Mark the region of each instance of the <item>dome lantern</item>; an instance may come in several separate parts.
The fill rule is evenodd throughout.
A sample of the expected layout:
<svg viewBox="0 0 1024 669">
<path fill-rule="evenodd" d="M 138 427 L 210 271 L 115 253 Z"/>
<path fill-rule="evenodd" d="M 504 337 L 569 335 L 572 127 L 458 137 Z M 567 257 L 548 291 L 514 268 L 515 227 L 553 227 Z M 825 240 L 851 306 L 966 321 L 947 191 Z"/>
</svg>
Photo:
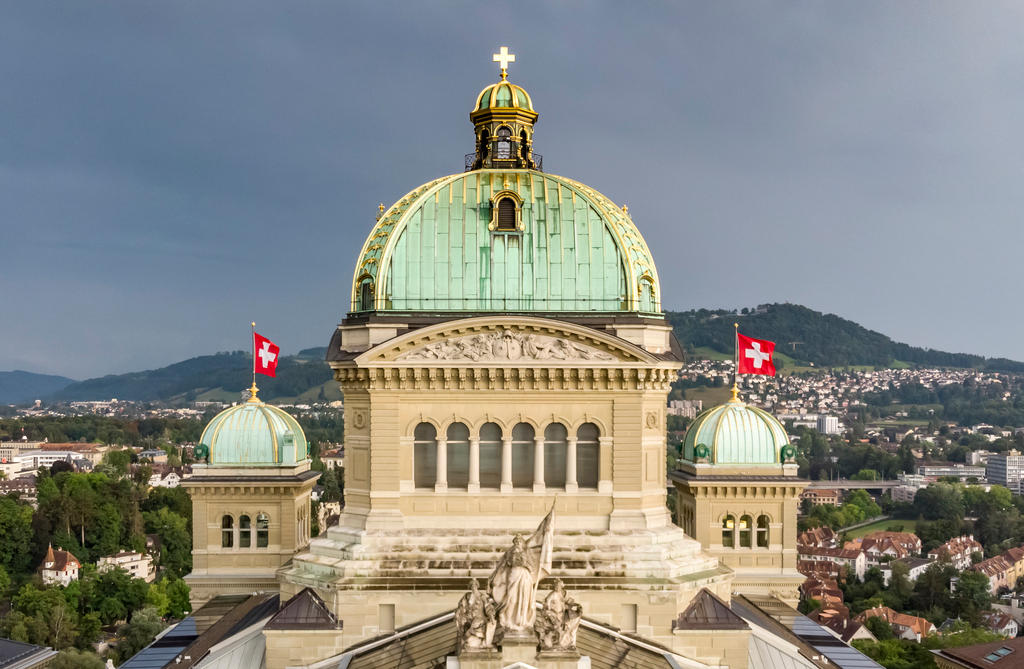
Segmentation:
<svg viewBox="0 0 1024 669">
<path fill-rule="evenodd" d="M 493 58 L 501 67 L 501 80 L 483 89 L 478 96 L 470 116 L 475 128 L 475 153 L 466 155 L 466 170 L 488 168 L 511 169 L 541 169 L 540 156 L 533 156 L 532 143 L 533 127 L 538 117 L 532 106 L 532 100 L 524 88 L 508 82 L 507 65 L 516 59 L 504 45 Z"/>
<path fill-rule="evenodd" d="M 230 407 L 216 415 L 204 429 L 196 449 L 198 457 L 205 457 L 210 467 L 291 467 L 309 460 L 308 445 L 303 430 L 294 417 L 280 408 L 261 402 L 250 388 L 251 396 L 246 402 Z"/>
</svg>

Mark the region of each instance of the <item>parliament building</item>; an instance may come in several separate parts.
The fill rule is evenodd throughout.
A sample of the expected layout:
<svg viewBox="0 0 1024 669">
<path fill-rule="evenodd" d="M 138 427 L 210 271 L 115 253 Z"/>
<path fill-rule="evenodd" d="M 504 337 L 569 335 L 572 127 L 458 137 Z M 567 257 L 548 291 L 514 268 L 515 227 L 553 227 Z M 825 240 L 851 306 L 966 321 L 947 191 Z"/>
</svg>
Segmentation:
<svg viewBox="0 0 1024 669">
<path fill-rule="evenodd" d="M 628 210 L 582 182 L 544 172 L 533 134 L 539 117 L 529 92 L 508 80 L 509 53 L 501 49 L 501 77 L 471 100 L 472 143 L 464 171 L 419 185 L 380 213 L 359 250 L 343 319 L 331 337 L 327 360 L 344 394 L 345 446 L 344 506 L 338 523 L 311 537 L 310 494 L 316 480 L 301 427 L 288 414 L 253 397 L 213 418 L 200 439 L 208 456 L 185 483 L 194 507 L 193 615 L 123 666 L 333 668 L 375 667 L 496 669 L 594 667 L 877 667 L 795 610 L 802 578 L 796 571 L 796 513 L 802 487 L 786 432 L 774 416 L 734 398 L 697 416 L 686 434 L 681 462 L 666 466 L 666 403 L 684 356 L 662 310 L 663 289 L 652 253 Z M 536 631 L 501 629 L 503 599 L 493 585 L 501 568 L 521 580 L 536 609 Z M 142 664 L 160 650 L 169 664 Z M 521 559 L 534 545 L 536 536 L 535 562 Z"/>
</svg>

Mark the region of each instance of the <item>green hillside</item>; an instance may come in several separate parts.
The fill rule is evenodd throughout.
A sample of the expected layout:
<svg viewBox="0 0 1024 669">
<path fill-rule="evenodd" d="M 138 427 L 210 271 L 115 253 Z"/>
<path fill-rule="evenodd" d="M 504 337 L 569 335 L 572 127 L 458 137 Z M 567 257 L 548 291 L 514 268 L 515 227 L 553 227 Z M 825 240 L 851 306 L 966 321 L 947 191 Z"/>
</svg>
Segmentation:
<svg viewBox="0 0 1024 669">
<path fill-rule="evenodd" d="M 734 322 L 738 322 L 746 334 L 775 341 L 778 345 L 777 359 L 786 372 L 832 367 L 904 367 L 913 365 L 976 368 L 994 371 L 1024 372 L 1024 364 L 1002 359 L 989 359 L 975 355 L 944 352 L 909 346 L 835 315 L 821 313 L 798 305 L 774 303 L 747 314 L 721 310 L 701 310 L 667 313 L 667 318 L 690 357 L 726 360 L 733 356 Z M 251 353 L 233 352 L 197 357 L 162 368 L 129 374 L 113 375 L 72 383 L 45 398 L 57 401 L 118 399 L 141 401 L 187 402 L 197 400 L 236 401 L 251 382 Z M 326 348 L 314 347 L 281 359 L 276 378 L 258 377 L 261 397 L 283 403 L 341 400 L 341 394 L 325 361 Z"/>
<path fill-rule="evenodd" d="M 26 402 L 48 395 L 65 387 L 75 382 L 71 379 L 59 376 L 33 373 L 19 370 L 5 372 L 0 372 L 0 404 L 6 404 Z"/>
<path fill-rule="evenodd" d="M 250 353 L 238 351 L 197 357 L 159 369 L 119 375 L 110 375 L 71 384 L 48 397 L 52 401 L 103 400 L 114 398 L 137 401 L 183 401 L 208 400 L 232 401 L 238 399 L 241 392 L 251 384 L 252 360 Z M 283 356 L 277 368 L 277 377 L 257 376 L 257 385 L 261 388 L 260 398 L 282 402 L 293 401 L 329 401 L 341 398 L 332 381 L 332 375 L 321 354 L 316 360 L 308 355 L 302 356 Z"/>
<path fill-rule="evenodd" d="M 667 313 L 667 318 L 687 351 L 700 357 L 728 359 L 734 352 L 734 323 L 738 322 L 744 334 L 774 341 L 788 366 L 840 367 L 855 366 L 903 367 L 912 365 L 985 369 L 989 371 L 1024 372 L 1024 363 L 1003 359 L 995 359 L 964 353 L 950 353 L 907 345 L 833 314 L 826 314 L 795 304 L 766 305 L 746 314 L 723 310 L 698 310 Z"/>
</svg>

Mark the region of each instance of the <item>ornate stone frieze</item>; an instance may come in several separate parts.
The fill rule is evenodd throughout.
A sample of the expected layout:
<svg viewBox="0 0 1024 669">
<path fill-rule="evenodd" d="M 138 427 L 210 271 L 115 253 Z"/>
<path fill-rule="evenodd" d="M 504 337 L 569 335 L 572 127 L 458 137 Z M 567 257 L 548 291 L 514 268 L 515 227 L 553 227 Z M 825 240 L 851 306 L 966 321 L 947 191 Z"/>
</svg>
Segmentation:
<svg viewBox="0 0 1024 669">
<path fill-rule="evenodd" d="M 407 390 L 593 390 L 600 391 L 645 390 L 668 391 L 675 376 L 675 370 L 666 368 L 655 369 L 606 367 L 500 367 L 502 361 L 493 361 L 498 367 L 376 367 L 368 369 L 339 365 L 335 367 L 335 378 L 341 383 L 343 391 L 387 389 L 400 388 Z"/>
<path fill-rule="evenodd" d="M 566 338 L 543 335 L 506 328 L 464 336 L 449 338 L 434 342 L 399 355 L 397 361 L 467 361 L 472 362 L 521 361 L 615 361 L 615 356 L 591 346 L 579 343 Z"/>
</svg>

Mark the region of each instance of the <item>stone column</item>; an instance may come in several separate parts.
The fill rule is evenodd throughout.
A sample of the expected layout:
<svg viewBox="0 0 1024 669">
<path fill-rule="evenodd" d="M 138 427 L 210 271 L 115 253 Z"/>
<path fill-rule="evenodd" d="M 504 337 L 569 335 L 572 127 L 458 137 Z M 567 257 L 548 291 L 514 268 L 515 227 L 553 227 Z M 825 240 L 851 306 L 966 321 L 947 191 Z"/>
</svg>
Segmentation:
<svg viewBox="0 0 1024 669">
<path fill-rule="evenodd" d="M 480 441 L 478 437 L 471 437 L 469 443 L 469 476 L 467 490 L 469 492 L 480 492 L 479 466 L 479 449 Z"/>
<path fill-rule="evenodd" d="M 567 440 L 566 459 L 566 475 L 565 488 L 566 492 L 574 492 L 578 491 L 576 462 L 577 448 L 577 437 L 570 436 Z"/>
<path fill-rule="evenodd" d="M 447 440 L 442 438 L 437 440 L 436 467 L 436 473 L 435 492 L 442 492 L 447 490 Z"/>
<path fill-rule="evenodd" d="M 534 492 L 544 492 L 545 488 L 544 457 L 544 441 L 543 437 L 537 437 L 534 441 L 535 450 L 534 451 L 534 481 L 533 488 Z"/>
<path fill-rule="evenodd" d="M 511 491 L 513 487 L 512 480 L 512 443 L 511 439 L 503 439 L 502 444 L 501 476 L 500 491 L 505 492 Z"/>
</svg>

